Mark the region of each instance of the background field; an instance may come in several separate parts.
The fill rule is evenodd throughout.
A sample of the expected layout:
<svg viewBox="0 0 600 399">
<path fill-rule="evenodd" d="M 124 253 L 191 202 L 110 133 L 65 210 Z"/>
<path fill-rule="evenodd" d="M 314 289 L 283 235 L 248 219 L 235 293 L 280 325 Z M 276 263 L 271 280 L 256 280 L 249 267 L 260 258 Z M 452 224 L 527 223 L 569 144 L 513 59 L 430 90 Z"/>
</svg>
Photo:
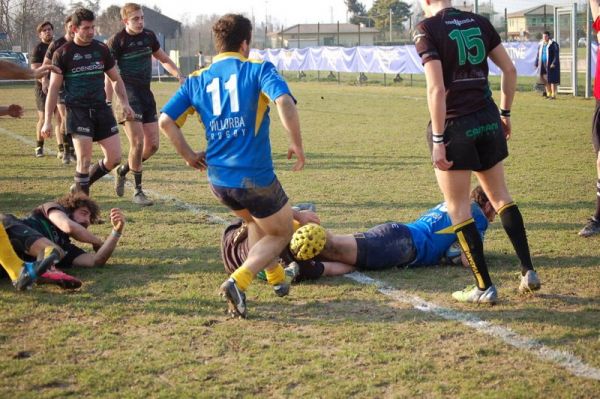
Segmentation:
<svg viewBox="0 0 600 399">
<path fill-rule="evenodd" d="M 27 293 L 15 293 L 7 279 L 0 281 L 0 397 L 401 397 L 600 397 L 600 381 L 578 377 L 561 366 L 460 324 L 423 312 L 379 293 L 375 288 L 340 277 L 295 286 L 288 298 L 276 298 L 266 284 L 257 281 L 249 290 L 249 319 L 228 320 L 216 290 L 225 277 L 219 255 L 220 224 L 209 222 L 208 214 L 229 218 L 227 211 L 212 198 L 204 175 L 186 167 L 164 138 L 159 153 L 145 165 L 145 186 L 158 201 L 154 207 L 142 209 L 130 204 L 131 186 L 122 200 L 114 196 L 110 178 L 94 184 L 91 192 L 105 210 L 117 206 L 123 208 L 129 221 L 120 245 L 109 265 L 96 270 L 70 270 L 85 283 L 76 293 L 42 285 Z M 492 323 L 551 348 L 573 354 L 589 366 L 600 369 L 600 250 L 598 238 L 582 239 L 576 234 L 593 211 L 595 196 L 595 165 L 590 136 L 593 101 L 563 97 L 550 102 L 531 92 L 518 94 L 513 109 L 514 133 L 506 166 L 510 188 L 524 215 L 535 265 L 544 283 L 540 295 L 519 296 L 517 261 L 498 221 L 492 225 L 485 242 L 492 276 L 502 297 L 495 307 L 458 305 L 451 300 L 449 293 L 473 281 L 466 268 L 437 267 L 390 271 L 368 274 L 403 292 Z M 291 163 L 285 159 L 286 138 L 273 111 L 272 148 L 279 178 L 294 202 L 315 202 L 324 226 L 338 232 L 355 232 L 385 221 L 409 221 L 442 199 L 433 176 L 424 135 L 428 115 L 423 87 L 380 87 L 294 81 L 291 88 L 298 100 L 308 164 L 302 173 L 290 173 Z M 0 211 L 23 215 L 41 202 L 63 195 L 72 181 L 72 167 L 62 167 L 54 157 L 33 158 L 35 115 L 32 87 L 0 87 L 1 103 L 20 102 L 28 108 L 22 120 L 0 119 Z M 186 136 L 199 147 L 205 145 L 196 120 L 185 125 Z M 177 87 L 171 83 L 154 83 L 159 107 Z M 106 224 L 92 229 L 104 237 L 111 230 Z"/>
</svg>

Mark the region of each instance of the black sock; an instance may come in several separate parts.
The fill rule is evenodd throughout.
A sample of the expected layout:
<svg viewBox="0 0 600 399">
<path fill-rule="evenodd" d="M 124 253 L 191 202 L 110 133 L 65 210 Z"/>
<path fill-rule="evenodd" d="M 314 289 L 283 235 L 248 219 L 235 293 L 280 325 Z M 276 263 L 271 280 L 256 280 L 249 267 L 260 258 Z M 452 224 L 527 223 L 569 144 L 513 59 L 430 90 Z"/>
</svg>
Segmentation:
<svg viewBox="0 0 600 399">
<path fill-rule="evenodd" d="M 75 172 L 75 176 L 74 179 L 75 183 L 79 190 L 84 192 L 85 194 L 89 196 L 90 179 L 89 174 Z"/>
<path fill-rule="evenodd" d="M 90 182 L 89 184 L 91 185 L 96 181 L 102 177 L 110 172 L 105 166 L 103 161 L 101 158 L 90 170 Z"/>
<path fill-rule="evenodd" d="M 120 166 L 118 170 L 118 173 L 122 176 L 124 176 L 131 170 L 129 164 L 127 163 L 125 164 Z M 144 158 L 142 159 L 142 163 L 146 161 L 148 159 Z"/>
<path fill-rule="evenodd" d="M 142 188 L 142 171 L 136 172 L 138 171 L 132 171 L 134 177 L 135 189 L 137 191 L 141 190 Z"/>
<path fill-rule="evenodd" d="M 477 287 L 482 290 L 489 288 L 492 284 L 489 274 L 483 251 L 483 243 L 479 232 L 473 218 L 468 219 L 468 220 L 453 227 L 458 239 L 458 241 L 466 257 L 476 280 Z"/>
<path fill-rule="evenodd" d="M 598 179 L 597 184 L 597 196 L 596 209 L 595 213 L 593 217 L 596 221 L 600 221 L 600 179 Z"/>
<path fill-rule="evenodd" d="M 73 139 L 71 134 L 66 134 L 66 139 L 65 143 L 68 144 L 68 145 L 70 149 L 70 154 L 74 154 L 75 152 L 74 146 L 73 143 Z"/>
<path fill-rule="evenodd" d="M 322 262 L 313 260 L 308 261 L 297 261 L 299 268 L 299 273 L 295 281 L 298 282 L 308 280 L 313 280 L 317 279 L 321 277 L 324 271 L 324 266 Z"/>
<path fill-rule="evenodd" d="M 500 217 L 503 226 L 509 238 L 520 261 L 523 275 L 529 270 L 534 270 L 532 263 L 528 242 L 524 225 L 523 219 L 518 207 L 515 203 L 510 203 L 501 208 L 498 213 Z"/>
<path fill-rule="evenodd" d="M 64 152 L 64 144 L 58 144 L 58 151 L 60 152 Z"/>
<path fill-rule="evenodd" d="M 42 147 L 43 149 L 44 144 L 44 140 L 37 140 L 36 143 L 36 147 Z"/>
</svg>

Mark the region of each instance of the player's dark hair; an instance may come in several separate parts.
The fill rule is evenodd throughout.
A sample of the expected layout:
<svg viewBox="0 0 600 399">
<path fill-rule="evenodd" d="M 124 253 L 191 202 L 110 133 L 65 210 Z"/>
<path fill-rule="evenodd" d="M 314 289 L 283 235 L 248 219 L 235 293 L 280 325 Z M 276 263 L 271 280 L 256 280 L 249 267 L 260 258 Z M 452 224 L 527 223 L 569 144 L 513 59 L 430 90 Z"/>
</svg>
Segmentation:
<svg viewBox="0 0 600 399">
<path fill-rule="evenodd" d="M 473 202 L 474 200 L 482 209 L 488 202 L 489 204 L 489 199 L 484 191 L 481 186 L 478 185 L 471 191 L 470 198 Z"/>
<path fill-rule="evenodd" d="M 219 19 L 214 25 L 212 29 L 214 34 L 215 49 L 216 48 L 218 52 L 235 52 L 239 51 L 241 45 L 244 40 L 250 43 L 252 32 L 252 24 L 250 20 L 242 15 L 236 14 L 226 14 Z"/>
<path fill-rule="evenodd" d="M 79 27 L 83 21 L 94 21 L 95 17 L 94 13 L 90 10 L 83 8 L 78 8 L 72 15 L 72 24 L 77 27 Z"/>
<path fill-rule="evenodd" d="M 68 26 L 68 25 L 72 20 L 72 15 L 70 15 L 66 17 L 63 25 L 66 27 Z"/>
<path fill-rule="evenodd" d="M 543 34 L 550 36 L 550 32 L 548 31 L 544 31 Z"/>
<path fill-rule="evenodd" d="M 90 213 L 90 221 L 93 225 L 98 222 L 100 214 L 100 209 L 97 203 L 86 195 L 83 193 L 79 192 L 74 194 L 69 194 L 56 200 L 58 204 L 65 208 L 69 217 L 78 209 L 84 207 L 88 209 Z"/>
<path fill-rule="evenodd" d="M 53 24 L 49 21 L 45 21 L 41 23 L 36 27 L 36 28 L 37 33 L 39 34 L 45 28 L 43 27 L 50 26 L 54 31 L 54 27 Z"/>
</svg>

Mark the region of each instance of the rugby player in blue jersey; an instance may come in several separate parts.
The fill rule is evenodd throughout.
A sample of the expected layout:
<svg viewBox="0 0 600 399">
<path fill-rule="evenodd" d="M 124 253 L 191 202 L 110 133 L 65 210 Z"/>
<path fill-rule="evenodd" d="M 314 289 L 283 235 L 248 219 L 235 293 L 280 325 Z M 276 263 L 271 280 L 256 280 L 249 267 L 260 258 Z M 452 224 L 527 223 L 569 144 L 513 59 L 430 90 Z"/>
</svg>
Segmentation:
<svg viewBox="0 0 600 399">
<path fill-rule="evenodd" d="M 289 135 L 288 160 L 295 154 L 296 160 L 293 170 L 298 171 L 304 167 L 305 159 L 301 137 L 299 119 L 294 99 L 286 83 L 272 63 L 249 59 L 252 23 L 242 15 L 227 14 L 219 19 L 213 27 L 215 46 L 219 53 L 210 66 L 192 73 L 163 109 L 158 123 L 161 129 L 190 167 L 206 171 L 211 189 L 216 197 L 247 223 L 250 249 L 246 261 L 220 287 L 221 295 L 226 297 L 231 315 L 246 317 L 246 302 L 244 293 L 258 272 L 264 269 L 269 282 L 279 296 L 287 295 L 289 288 L 282 265 L 277 264 L 278 256 L 289 242 L 293 232 L 293 213 L 286 194 L 274 173 L 269 136 L 269 101 L 275 101 L 283 126 Z M 186 115 L 196 111 L 205 127 L 206 151 L 195 152 L 183 137 L 181 127 Z"/>
<path fill-rule="evenodd" d="M 378 225 L 364 232 L 340 235 L 327 231 L 326 245 L 316 258 L 308 260 L 298 260 L 288 247 L 280 255 L 281 261 L 287 265 L 286 273 L 290 275 L 294 282 L 317 279 L 323 276 L 338 276 L 358 270 L 381 270 L 399 267 L 415 267 L 444 264 L 468 264 L 456 242 L 457 238 L 451 228 L 452 224 L 446 204 L 444 202 L 426 211 L 411 223 L 391 222 Z M 246 258 L 248 251 L 246 228 L 238 219 L 226 228 L 221 241 L 221 251 L 226 273 L 231 274 L 240 266 Z M 490 223 L 494 220 L 496 213 L 482 187 L 478 186 L 471 193 L 471 208 L 476 227 L 482 238 Z M 293 212 L 299 226 L 309 222 L 320 223 L 318 216 L 313 212 L 306 210 Z"/>
</svg>

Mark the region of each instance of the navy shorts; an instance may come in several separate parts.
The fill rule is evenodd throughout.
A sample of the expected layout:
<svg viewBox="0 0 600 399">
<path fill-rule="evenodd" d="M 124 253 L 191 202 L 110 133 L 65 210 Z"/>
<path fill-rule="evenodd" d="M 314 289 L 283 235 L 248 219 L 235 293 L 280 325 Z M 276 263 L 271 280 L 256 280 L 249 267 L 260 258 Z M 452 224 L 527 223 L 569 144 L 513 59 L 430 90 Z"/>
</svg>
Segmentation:
<svg viewBox="0 0 600 399">
<path fill-rule="evenodd" d="M 358 233 L 354 234 L 357 244 L 357 258 L 356 265 L 359 269 L 370 270 L 381 270 L 396 267 L 403 267 L 409 265 L 416 257 L 416 250 L 410 230 L 407 226 L 399 223 L 388 223 L 376 226 L 364 233 Z"/>
<path fill-rule="evenodd" d="M 67 118 L 67 131 L 69 134 L 90 137 L 95 141 L 100 141 L 110 137 L 118 133 L 118 127 L 112 111 L 107 105 L 103 104 L 95 108 L 68 107 Z"/>
<path fill-rule="evenodd" d="M 444 143 L 446 147 L 446 160 L 454 162 L 450 170 L 461 170 L 484 171 L 490 169 L 508 156 L 507 142 L 501 125 L 498 107 L 491 101 L 486 107 L 473 113 L 446 120 L 444 135 Z M 427 134 L 430 150 L 432 150 L 432 131 L 431 124 L 429 124 Z"/>
<path fill-rule="evenodd" d="M 281 210 L 289 200 L 278 179 L 275 177 L 272 183 L 265 187 L 243 188 L 231 188 L 218 186 L 210 184 L 211 189 L 213 193 L 221 202 L 232 210 L 236 211 L 246 209 L 249 211 L 252 216 L 260 219 L 265 218 L 274 214 Z"/>
<path fill-rule="evenodd" d="M 136 122 L 141 122 L 144 124 L 157 122 L 158 120 L 155 99 L 149 87 L 138 86 L 125 83 L 125 86 L 130 107 L 134 110 L 134 118 Z M 126 119 L 120 119 L 123 117 L 119 115 L 119 124 L 124 124 Z"/>
</svg>

